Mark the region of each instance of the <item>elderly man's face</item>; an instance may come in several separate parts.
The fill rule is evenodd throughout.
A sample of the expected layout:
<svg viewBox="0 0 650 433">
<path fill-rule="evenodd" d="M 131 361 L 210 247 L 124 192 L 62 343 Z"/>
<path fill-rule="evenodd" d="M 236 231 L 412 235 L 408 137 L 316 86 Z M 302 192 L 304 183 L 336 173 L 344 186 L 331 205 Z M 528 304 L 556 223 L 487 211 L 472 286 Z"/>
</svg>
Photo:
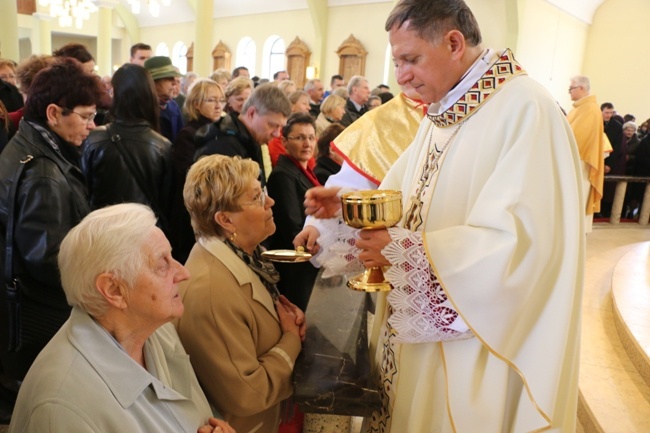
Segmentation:
<svg viewBox="0 0 650 433">
<path fill-rule="evenodd" d="M 155 80 L 155 86 L 156 92 L 158 97 L 161 102 L 165 103 L 172 99 L 174 96 L 175 87 L 177 86 L 175 78 L 171 77 Z"/>
<path fill-rule="evenodd" d="M 136 279 L 134 286 L 129 292 L 128 299 L 128 309 L 134 320 L 141 321 L 143 327 L 158 327 L 174 319 L 181 317 L 184 309 L 179 293 L 179 283 L 189 278 L 189 273 L 185 267 L 172 258 L 170 245 L 162 231 L 158 228 L 154 228 L 144 246 L 143 251 L 146 256 L 143 268 Z"/>
<path fill-rule="evenodd" d="M 419 37 L 417 33 L 409 29 L 408 22 L 399 27 L 395 26 L 389 32 L 389 39 L 391 44 L 397 82 L 401 85 L 410 84 L 417 93 L 421 95 L 424 102 L 433 103 L 440 101 L 449 91 L 457 81 L 453 74 L 455 63 L 448 46 L 444 41 L 435 45 L 430 42 Z"/>
<path fill-rule="evenodd" d="M 324 87 L 321 81 L 317 79 L 314 83 L 314 88 L 312 89 L 308 92 L 310 97 L 312 101 L 316 102 L 320 102 L 323 98 L 324 92 Z"/>
<path fill-rule="evenodd" d="M 363 80 L 357 87 L 352 87 L 352 94 L 349 96 L 357 103 L 362 105 L 367 103 L 370 95 L 370 90 L 369 85 L 367 80 Z"/>
</svg>

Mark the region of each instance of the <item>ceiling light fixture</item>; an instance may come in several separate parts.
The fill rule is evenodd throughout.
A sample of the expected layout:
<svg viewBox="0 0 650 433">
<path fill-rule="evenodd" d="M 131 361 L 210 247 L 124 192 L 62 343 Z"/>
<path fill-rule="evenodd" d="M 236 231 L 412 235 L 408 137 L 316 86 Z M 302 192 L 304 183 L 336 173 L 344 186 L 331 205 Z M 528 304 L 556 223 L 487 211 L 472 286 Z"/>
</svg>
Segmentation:
<svg viewBox="0 0 650 433">
<path fill-rule="evenodd" d="M 160 6 L 170 6 L 172 0 L 128 0 L 128 4 L 131 6 L 131 10 L 133 14 L 140 14 L 142 7 L 142 3 L 146 4 L 150 14 L 154 17 L 158 17 L 160 13 Z"/>
<path fill-rule="evenodd" d="M 89 19 L 91 13 L 97 12 L 98 8 L 91 0 L 39 0 L 39 4 L 44 7 L 49 7 L 50 16 L 57 18 L 61 27 L 71 27 L 74 19 L 76 28 L 81 29 L 84 21 Z"/>
</svg>

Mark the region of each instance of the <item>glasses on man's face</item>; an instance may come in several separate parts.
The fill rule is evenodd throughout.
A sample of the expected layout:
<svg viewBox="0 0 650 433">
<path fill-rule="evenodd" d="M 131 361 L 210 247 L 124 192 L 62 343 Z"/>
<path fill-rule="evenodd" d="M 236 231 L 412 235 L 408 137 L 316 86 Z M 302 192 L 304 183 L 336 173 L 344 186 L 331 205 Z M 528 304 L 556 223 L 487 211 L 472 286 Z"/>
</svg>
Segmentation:
<svg viewBox="0 0 650 433">
<path fill-rule="evenodd" d="M 258 205 L 262 207 L 266 207 L 265 206 L 267 195 L 267 189 L 265 186 L 251 201 L 247 202 L 243 202 L 242 204 L 247 205 Z"/>
<path fill-rule="evenodd" d="M 287 139 L 291 140 L 300 141 L 302 142 L 309 141 L 311 142 L 316 141 L 316 137 L 313 135 L 306 136 L 304 135 L 299 135 L 297 136 L 288 136 Z"/>
<path fill-rule="evenodd" d="M 570 92 L 575 89 L 582 87 L 580 86 L 572 86 L 570 87 L 569 87 L 568 91 Z"/>
</svg>

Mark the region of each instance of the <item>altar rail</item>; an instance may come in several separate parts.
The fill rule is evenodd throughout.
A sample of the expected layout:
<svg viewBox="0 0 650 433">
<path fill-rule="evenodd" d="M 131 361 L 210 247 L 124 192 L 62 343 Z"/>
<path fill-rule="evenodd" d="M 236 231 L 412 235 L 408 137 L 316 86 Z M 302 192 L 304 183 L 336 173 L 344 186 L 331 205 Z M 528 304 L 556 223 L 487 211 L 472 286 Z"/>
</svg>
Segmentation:
<svg viewBox="0 0 650 433">
<path fill-rule="evenodd" d="M 614 176 L 605 176 L 604 181 L 607 182 L 616 182 L 615 193 L 610 216 L 610 223 L 619 225 L 623 209 L 627 187 L 627 183 L 645 183 L 646 185 L 643 198 L 639 212 L 639 216 L 638 223 L 641 225 L 648 225 L 650 217 L 650 177 Z"/>
</svg>

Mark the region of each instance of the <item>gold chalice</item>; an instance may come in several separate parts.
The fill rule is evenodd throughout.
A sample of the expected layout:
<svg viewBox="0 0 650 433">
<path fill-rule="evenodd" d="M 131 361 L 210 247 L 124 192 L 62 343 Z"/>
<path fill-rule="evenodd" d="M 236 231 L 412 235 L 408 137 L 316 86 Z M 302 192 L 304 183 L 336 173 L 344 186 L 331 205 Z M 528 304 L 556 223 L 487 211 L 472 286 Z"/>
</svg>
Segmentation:
<svg viewBox="0 0 650 433">
<path fill-rule="evenodd" d="M 400 191 L 392 190 L 363 190 L 345 194 L 341 196 L 343 220 L 351 227 L 365 230 L 382 229 L 394 226 L 401 220 L 402 212 L 402 195 Z M 388 291 L 392 289 L 391 284 L 385 280 L 382 267 L 367 268 L 363 274 L 351 278 L 347 283 L 348 287 L 354 290 L 369 292 Z"/>
</svg>

